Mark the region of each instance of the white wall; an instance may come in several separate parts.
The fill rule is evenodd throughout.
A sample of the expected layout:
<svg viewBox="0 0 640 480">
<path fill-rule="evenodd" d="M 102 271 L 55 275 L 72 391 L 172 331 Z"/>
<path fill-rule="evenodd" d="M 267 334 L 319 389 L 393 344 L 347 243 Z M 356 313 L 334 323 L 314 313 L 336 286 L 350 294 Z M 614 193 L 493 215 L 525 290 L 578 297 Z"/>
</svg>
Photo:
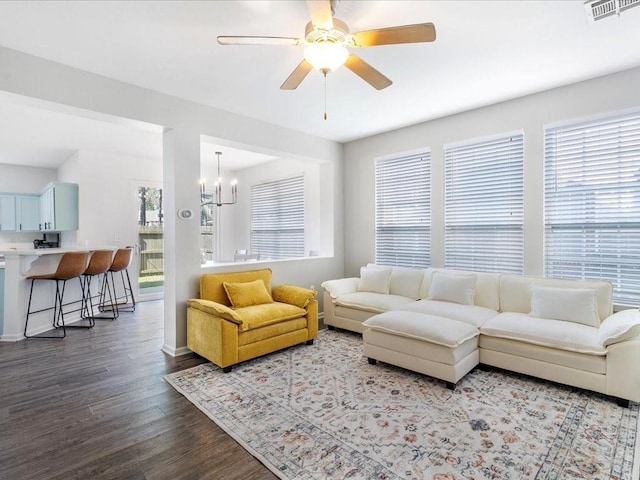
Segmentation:
<svg viewBox="0 0 640 480">
<path fill-rule="evenodd" d="M 109 245 L 118 246 L 131 245 L 137 242 L 137 230 L 138 212 L 137 187 L 141 185 L 162 184 L 162 161 L 156 160 L 84 150 L 78 153 L 77 158 L 71 159 L 66 163 L 73 163 L 79 186 L 79 229 L 77 233 L 77 242 L 82 245 L 86 241 L 91 246 L 104 246 Z"/>
<path fill-rule="evenodd" d="M 235 172 L 235 176 L 238 180 L 241 191 L 237 205 L 230 207 L 223 207 L 224 213 L 233 217 L 235 234 L 233 238 L 235 243 L 224 245 L 223 258 L 232 258 L 234 248 L 250 248 L 250 229 L 251 209 L 250 194 L 251 186 L 301 175 L 304 175 L 305 203 L 305 252 L 307 256 L 310 250 L 319 250 L 324 255 L 330 255 L 334 252 L 332 248 L 323 249 L 321 232 L 325 221 L 324 228 L 330 228 L 330 223 L 320 215 L 322 198 L 321 193 L 321 178 L 320 173 L 323 165 L 315 162 L 284 159 L 279 159 Z M 333 164 L 325 164 L 327 168 L 332 168 Z"/>
<path fill-rule="evenodd" d="M 543 128 L 546 124 L 573 119 L 581 119 L 602 113 L 640 107 L 640 67 L 614 74 L 586 81 L 428 122 L 348 143 L 344 147 L 345 217 L 345 275 L 357 275 L 359 267 L 375 259 L 375 204 L 374 159 L 389 155 L 426 148 L 431 148 L 432 166 L 432 265 L 444 266 L 444 234 L 443 223 L 444 193 L 443 146 L 449 143 L 519 130 L 524 130 L 525 146 L 524 170 L 525 232 L 525 274 L 543 275 Z"/>
<path fill-rule="evenodd" d="M 198 182 L 200 170 L 200 137 L 204 135 L 230 143 L 255 146 L 257 151 L 286 158 L 333 163 L 336 174 L 327 189 L 333 196 L 327 204 L 332 206 L 330 231 L 333 236 L 333 258 L 273 263 L 274 280 L 317 286 L 321 280 L 343 276 L 342 193 L 342 148 L 340 144 L 177 98 L 72 68 L 0 46 L 0 91 L 30 97 L 47 102 L 49 108 L 60 107 L 78 114 L 90 114 L 103 118 L 121 118 L 149 123 L 163 127 L 163 161 L 165 204 L 167 212 L 165 219 L 165 343 L 162 350 L 172 354 L 185 352 L 186 336 L 186 300 L 198 294 L 198 279 L 201 274 L 199 248 L 199 225 L 193 220 L 179 220 L 175 213 L 179 209 L 188 208 L 196 212 L 199 208 Z M 89 235 L 89 231 L 82 231 L 83 236 Z"/>
</svg>

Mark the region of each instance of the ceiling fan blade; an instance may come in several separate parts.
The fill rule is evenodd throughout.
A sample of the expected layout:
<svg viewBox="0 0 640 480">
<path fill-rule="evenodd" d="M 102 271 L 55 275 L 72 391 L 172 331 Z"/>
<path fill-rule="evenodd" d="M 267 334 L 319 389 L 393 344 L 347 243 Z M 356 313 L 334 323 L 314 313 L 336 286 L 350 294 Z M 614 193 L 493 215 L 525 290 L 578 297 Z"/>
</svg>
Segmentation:
<svg viewBox="0 0 640 480">
<path fill-rule="evenodd" d="M 311 21 L 314 27 L 325 30 L 331 30 L 333 27 L 333 18 L 330 0 L 306 0 L 307 7 L 310 15 Z"/>
<path fill-rule="evenodd" d="M 279 89 L 286 90 L 293 90 L 297 88 L 307 75 L 313 68 L 311 64 L 305 60 L 301 60 L 303 61 L 298 65 L 284 82 Z"/>
<path fill-rule="evenodd" d="M 294 46 L 303 44 L 303 40 L 299 38 L 287 37 L 277 37 L 255 36 L 218 36 L 217 39 L 218 43 L 222 45 L 277 45 Z"/>
<path fill-rule="evenodd" d="M 384 89 L 392 84 L 392 81 L 359 57 L 351 52 L 345 63 L 345 66 L 372 86 L 378 90 Z"/>
<path fill-rule="evenodd" d="M 353 34 L 353 46 L 362 47 L 384 45 L 409 43 L 432 42 L 436 39 L 435 27 L 433 23 L 423 23 L 421 24 L 407 25 L 357 32 Z"/>
</svg>

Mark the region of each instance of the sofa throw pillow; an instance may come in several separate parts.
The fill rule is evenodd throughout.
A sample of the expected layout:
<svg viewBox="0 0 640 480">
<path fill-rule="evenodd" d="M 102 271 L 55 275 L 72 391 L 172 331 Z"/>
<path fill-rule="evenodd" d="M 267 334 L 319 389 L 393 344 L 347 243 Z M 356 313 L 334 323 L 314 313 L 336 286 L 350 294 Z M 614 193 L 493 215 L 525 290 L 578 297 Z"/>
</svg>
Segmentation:
<svg viewBox="0 0 640 480">
<path fill-rule="evenodd" d="M 618 312 L 610 316 L 602 322 L 599 328 L 597 337 L 599 342 L 605 347 L 609 345 L 640 336 L 640 312 L 636 309 L 626 309 Z"/>
<path fill-rule="evenodd" d="M 253 281 L 238 283 L 223 282 L 223 286 L 231 303 L 233 308 L 238 308 L 269 303 L 273 303 L 273 300 L 264 283 L 262 280 L 257 279 Z"/>
<path fill-rule="evenodd" d="M 598 313 L 596 290 L 589 288 L 580 288 L 576 289 L 535 286 L 531 286 L 531 310 L 530 314 L 532 317 L 568 321 L 598 328 L 600 325 L 600 321 Z"/>
<path fill-rule="evenodd" d="M 442 301 L 456 303 L 466 305 L 474 305 L 474 297 L 477 278 L 475 274 L 453 274 L 436 271 L 432 275 L 428 298 L 432 300 Z"/>
<path fill-rule="evenodd" d="M 358 291 L 363 292 L 368 292 L 388 294 L 389 292 L 389 287 L 392 270 L 391 268 L 379 267 L 362 267 L 360 273 L 360 278 L 358 286 Z"/>
</svg>

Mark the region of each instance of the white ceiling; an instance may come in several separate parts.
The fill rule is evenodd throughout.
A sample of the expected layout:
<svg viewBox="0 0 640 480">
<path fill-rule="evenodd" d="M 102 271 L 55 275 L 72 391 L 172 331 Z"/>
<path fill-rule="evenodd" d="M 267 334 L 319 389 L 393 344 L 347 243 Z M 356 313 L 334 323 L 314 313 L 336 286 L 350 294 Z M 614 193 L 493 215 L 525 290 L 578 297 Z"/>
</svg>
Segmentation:
<svg viewBox="0 0 640 480">
<path fill-rule="evenodd" d="M 222 46 L 216 43 L 216 35 L 303 36 L 308 14 L 304 1 L 219 0 L 215 1 L 149 1 L 103 2 L 96 1 L 0 2 L 0 45 L 119 80 L 336 141 L 346 141 L 640 65 L 640 6 L 595 24 L 588 23 L 582 1 L 374 1 L 342 0 L 337 3 L 336 16 L 347 22 L 352 31 L 423 22 L 434 22 L 438 38 L 434 43 L 383 46 L 358 49 L 356 53 L 395 82 L 382 92 L 374 89 L 343 67 L 327 77 L 327 120 L 323 120 L 324 90 L 322 75 L 313 71 L 295 91 L 283 91 L 278 88 L 303 57 L 301 47 L 261 46 Z M 116 130 L 127 130 L 117 148 L 136 154 L 158 156 L 159 142 L 151 147 L 147 142 L 158 133 L 143 130 L 138 142 L 135 129 L 107 122 L 46 112 L 20 105 L 0 110 L 0 162 L 9 164 L 14 158 L 49 159 L 51 164 L 78 148 L 108 149 Z M 82 144 L 94 141 L 92 148 Z"/>
</svg>

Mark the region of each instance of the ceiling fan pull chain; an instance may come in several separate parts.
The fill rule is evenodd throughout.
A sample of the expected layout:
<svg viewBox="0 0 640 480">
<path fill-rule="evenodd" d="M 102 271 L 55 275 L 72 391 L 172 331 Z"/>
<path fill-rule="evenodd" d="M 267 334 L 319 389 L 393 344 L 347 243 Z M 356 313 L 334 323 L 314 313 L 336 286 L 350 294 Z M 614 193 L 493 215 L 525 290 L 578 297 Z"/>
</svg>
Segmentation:
<svg viewBox="0 0 640 480">
<path fill-rule="evenodd" d="M 328 72 L 324 71 L 324 119 L 325 121 L 327 118 L 327 73 Z"/>
</svg>

